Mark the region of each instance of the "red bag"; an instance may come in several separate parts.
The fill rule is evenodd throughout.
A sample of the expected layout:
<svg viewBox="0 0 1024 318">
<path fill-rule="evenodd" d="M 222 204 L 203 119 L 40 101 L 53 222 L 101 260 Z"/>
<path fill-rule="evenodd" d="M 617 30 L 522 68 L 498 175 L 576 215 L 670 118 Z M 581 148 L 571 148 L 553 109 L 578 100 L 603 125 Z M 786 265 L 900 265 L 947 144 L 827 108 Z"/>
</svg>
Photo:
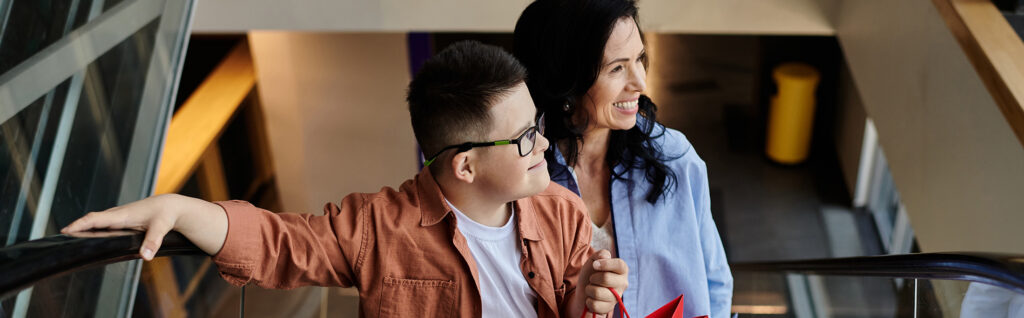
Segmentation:
<svg viewBox="0 0 1024 318">
<path fill-rule="evenodd" d="M 683 318 L 683 295 L 681 295 L 647 316 L 645 318 Z M 620 309 L 621 317 L 630 318 L 629 314 L 627 313 L 621 297 L 614 289 L 610 288 L 609 289 L 615 297 Z M 585 307 L 581 318 L 586 318 L 586 314 L 590 311 Z M 695 318 L 709 318 L 705 314 L 704 316 L 694 317 Z M 596 313 L 592 313 L 592 317 L 596 317 Z"/>
</svg>

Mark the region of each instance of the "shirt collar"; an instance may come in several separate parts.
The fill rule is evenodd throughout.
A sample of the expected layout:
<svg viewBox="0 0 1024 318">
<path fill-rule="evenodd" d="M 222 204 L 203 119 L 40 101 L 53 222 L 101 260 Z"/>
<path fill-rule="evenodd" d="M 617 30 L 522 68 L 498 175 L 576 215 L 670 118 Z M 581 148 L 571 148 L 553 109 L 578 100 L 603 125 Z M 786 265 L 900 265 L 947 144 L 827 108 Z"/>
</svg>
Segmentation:
<svg viewBox="0 0 1024 318">
<path fill-rule="evenodd" d="M 446 203 L 446 199 L 441 191 L 439 186 L 428 168 L 424 168 L 415 178 L 415 182 L 420 200 L 421 222 L 421 226 L 430 226 L 435 225 L 440 222 L 447 216 L 453 212 L 451 206 Z M 516 217 L 518 218 L 518 229 L 522 238 L 533 241 L 538 241 L 543 239 L 538 227 L 536 216 L 536 210 L 532 201 L 532 196 L 515 200 Z"/>
<path fill-rule="evenodd" d="M 543 239 L 543 237 L 538 227 L 536 213 L 540 213 L 535 208 L 532 197 L 526 197 L 515 201 L 515 204 L 519 223 L 519 227 L 520 236 L 524 239 L 534 241 L 539 241 Z M 556 211 L 549 211 L 549 213 L 553 213 Z"/>
<path fill-rule="evenodd" d="M 415 178 L 415 182 L 420 200 L 421 222 L 421 226 L 431 226 L 437 224 L 452 212 L 451 207 L 446 203 L 438 184 L 432 175 L 429 168 L 423 168 Z"/>
</svg>

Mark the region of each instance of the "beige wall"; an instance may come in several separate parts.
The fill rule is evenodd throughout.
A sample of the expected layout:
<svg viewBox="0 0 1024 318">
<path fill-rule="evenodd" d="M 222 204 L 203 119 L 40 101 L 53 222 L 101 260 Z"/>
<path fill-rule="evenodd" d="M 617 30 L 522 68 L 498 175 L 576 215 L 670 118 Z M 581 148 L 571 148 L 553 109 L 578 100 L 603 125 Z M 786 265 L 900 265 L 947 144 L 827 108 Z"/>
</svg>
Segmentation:
<svg viewBox="0 0 1024 318">
<path fill-rule="evenodd" d="M 277 177 L 276 181 L 285 211 L 321 213 L 324 202 L 338 202 L 346 194 L 353 192 L 376 192 L 383 186 L 396 186 L 417 172 L 417 151 L 404 98 L 406 85 L 410 79 L 405 34 L 360 34 L 260 32 L 250 32 L 249 39 L 258 78 L 258 87 L 262 104 L 265 110 L 269 141 Z"/>
<path fill-rule="evenodd" d="M 1024 253 L 1024 232 L 1020 228 L 1024 223 L 1024 150 L 930 0 L 845 0 L 838 9 L 837 33 L 867 112 L 876 124 L 880 142 L 890 164 L 895 183 L 901 194 L 922 249 L 926 251 L 951 251 L 962 250 Z"/>
<path fill-rule="evenodd" d="M 195 14 L 193 31 L 199 33 L 235 33 L 253 30 L 353 31 L 394 32 L 419 31 L 494 31 L 511 32 L 516 20 L 530 0 L 396 0 L 362 1 L 312 0 L 292 1 L 254 0 L 217 0 L 199 2 Z M 833 0 L 642 0 L 640 4 L 642 22 L 648 31 L 660 32 L 738 34 L 810 34 L 829 35 L 835 32 L 825 12 L 830 12 Z"/>
</svg>

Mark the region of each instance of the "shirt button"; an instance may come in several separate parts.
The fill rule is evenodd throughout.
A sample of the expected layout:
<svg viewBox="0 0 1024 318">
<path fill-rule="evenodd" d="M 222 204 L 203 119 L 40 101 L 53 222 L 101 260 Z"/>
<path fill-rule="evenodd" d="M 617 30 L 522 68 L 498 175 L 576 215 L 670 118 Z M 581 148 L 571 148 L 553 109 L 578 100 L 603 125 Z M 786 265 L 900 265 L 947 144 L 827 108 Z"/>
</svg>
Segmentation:
<svg viewBox="0 0 1024 318">
<path fill-rule="evenodd" d="M 535 277 L 534 271 L 533 273 L 532 271 L 528 273 L 528 277 L 531 278 L 531 279 Z"/>
</svg>

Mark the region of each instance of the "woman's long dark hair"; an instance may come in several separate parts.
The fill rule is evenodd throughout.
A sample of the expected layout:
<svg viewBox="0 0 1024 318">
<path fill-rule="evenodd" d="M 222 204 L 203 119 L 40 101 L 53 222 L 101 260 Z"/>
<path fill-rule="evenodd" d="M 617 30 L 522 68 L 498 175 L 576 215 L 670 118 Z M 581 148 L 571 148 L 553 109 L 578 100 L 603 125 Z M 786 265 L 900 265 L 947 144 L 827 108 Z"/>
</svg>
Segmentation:
<svg viewBox="0 0 1024 318">
<path fill-rule="evenodd" d="M 638 10 L 633 0 L 536 0 L 525 9 L 516 24 L 514 36 L 514 54 L 527 68 L 527 84 L 537 108 L 546 115 L 547 124 L 545 135 L 555 146 L 566 139 L 564 155 L 568 165 L 572 166 L 577 162 L 580 150 L 577 141 L 582 140 L 585 124 L 577 125 L 572 122 L 572 113 L 581 107 L 581 100 L 595 82 L 601 70 L 605 45 L 619 19 L 628 17 L 638 22 Z M 642 168 L 652 186 L 645 197 L 652 204 L 676 184 L 676 175 L 664 164 L 665 158 L 661 147 L 653 142 L 665 133 L 664 128 L 656 123 L 656 107 L 647 96 L 640 96 L 638 113 L 646 120 L 638 120 L 636 126 L 627 130 L 611 130 L 605 161 L 612 169 L 613 178 L 626 179 L 613 168 L 622 163 L 627 171 L 634 168 Z M 567 102 L 571 107 L 570 112 L 563 109 Z"/>
</svg>

